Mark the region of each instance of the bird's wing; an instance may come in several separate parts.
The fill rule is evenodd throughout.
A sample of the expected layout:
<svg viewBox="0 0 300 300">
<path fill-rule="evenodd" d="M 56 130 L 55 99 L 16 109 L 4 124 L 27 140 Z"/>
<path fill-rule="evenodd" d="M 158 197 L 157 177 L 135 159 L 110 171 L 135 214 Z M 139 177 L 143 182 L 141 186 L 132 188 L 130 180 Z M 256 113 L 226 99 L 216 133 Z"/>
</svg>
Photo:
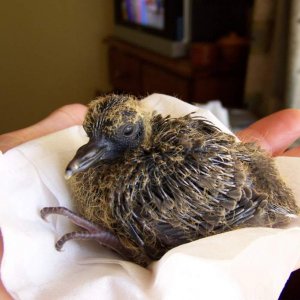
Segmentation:
<svg viewBox="0 0 300 300">
<path fill-rule="evenodd" d="M 265 204 L 266 195 L 260 194 L 254 190 L 254 186 L 247 167 L 248 157 L 237 156 L 234 150 L 234 139 L 222 133 L 215 132 L 208 126 L 207 130 L 210 135 L 210 141 L 206 143 L 200 142 L 195 138 L 191 143 L 185 143 L 185 155 L 183 161 L 172 160 L 169 156 L 161 157 L 160 164 L 149 159 L 148 164 L 151 168 L 147 171 L 150 175 L 140 197 L 148 206 L 146 215 L 148 220 L 147 226 L 156 232 L 156 237 L 175 243 L 183 240 L 187 241 L 232 229 L 251 220 Z"/>
<path fill-rule="evenodd" d="M 239 147 L 235 140 L 220 131 L 211 136 L 210 142 L 205 145 L 195 142 L 183 165 L 183 170 L 186 169 L 193 171 L 187 180 L 186 184 L 194 190 L 198 195 L 194 197 L 193 208 L 197 211 L 199 218 L 201 224 L 198 228 L 204 229 L 204 236 L 232 229 L 243 224 L 250 224 L 249 220 L 253 219 L 263 209 L 267 202 L 267 195 L 256 190 L 255 187 L 255 179 L 251 175 L 251 171 L 249 168 L 249 161 L 251 161 L 251 154 L 247 151 L 241 152 Z M 193 219 L 195 213 L 191 210 Z M 182 180 L 177 176 L 177 181 Z M 188 193 L 188 187 L 185 192 Z M 202 216 L 199 216 L 200 211 Z"/>
</svg>

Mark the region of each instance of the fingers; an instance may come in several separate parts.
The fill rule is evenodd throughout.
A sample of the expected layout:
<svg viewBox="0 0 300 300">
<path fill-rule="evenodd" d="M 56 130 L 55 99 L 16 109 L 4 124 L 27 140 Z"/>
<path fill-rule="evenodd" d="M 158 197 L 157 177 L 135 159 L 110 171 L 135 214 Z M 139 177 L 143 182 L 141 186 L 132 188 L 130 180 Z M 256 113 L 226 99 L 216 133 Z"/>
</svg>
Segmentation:
<svg viewBox="0 0 300 300">
<path fill-rule="evenodd" d="M 278 155 L 288 155 L 293 154 L 299 156 L 300 150 L 289 150 L 285 152 L 288 147 L 296 140 L 300 137 L 300 110 L 294 109 L 286 109 L 281 111 L 277 112 L 258 121 L 253 124 L 246 129 L 239 132 L 237 135 L 242 141 L 249 142 L 255 142 L 268 152 L 275 156 Z"/>
<path fill-rule="evenodd" d="M 74 125 L 78 125 L 82 124 L 86 111 L 86 106 L 79 104 L 71 104 L 62 107 L 56 110 L 43 120 L 29 127 L 12 132 L 6 134 L 0 135 L 0 150 L 3 152 L 7 151 L 7 150 L 25 142 L 51 133 Z"/>
<path fill-rule="evenodd" d="M 295 147 L 297 148 L 290 149 L 284 152 L 283 155 L 284 156 L 300 157 L 300 147 Z"/>
</svg>

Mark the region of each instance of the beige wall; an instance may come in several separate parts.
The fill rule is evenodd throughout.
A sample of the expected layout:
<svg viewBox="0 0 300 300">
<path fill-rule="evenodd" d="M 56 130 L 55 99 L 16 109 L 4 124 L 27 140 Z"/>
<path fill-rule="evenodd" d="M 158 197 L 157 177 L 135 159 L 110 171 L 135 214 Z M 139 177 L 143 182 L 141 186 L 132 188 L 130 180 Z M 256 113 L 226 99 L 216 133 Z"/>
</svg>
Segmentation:
<svg viewBox="0 0 300 300">
<path fill-rule="evenodd" d="M 103 38 L 112 33 L 113 25 L 113 1 L 101 0 L 13 0 L 1 2 L 0 33 L 0 133 L 26 126 L 37 121 L 59 106 L 74 102 L 87 102 L 94 97 L 97 90 L 108 91 L 109 89 L 106 46 L 102 42 Z"/>
</svg>

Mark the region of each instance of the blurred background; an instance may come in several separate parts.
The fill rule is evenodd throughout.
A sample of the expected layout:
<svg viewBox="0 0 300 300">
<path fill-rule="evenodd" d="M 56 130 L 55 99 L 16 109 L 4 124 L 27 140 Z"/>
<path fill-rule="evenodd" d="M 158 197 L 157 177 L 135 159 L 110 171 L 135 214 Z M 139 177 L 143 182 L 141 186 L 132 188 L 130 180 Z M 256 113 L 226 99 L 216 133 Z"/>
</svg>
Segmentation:
<svg viewBox="0 0 300 300">
<path fill-rule="evenodd" d="M 86 103 L 95 97 L 97 91 L 111 91 L 108 76 L 107 49 L 102 40 L 113 32 L 113 1 L 99 0 L 90 0 L 86 1 L 78 0 L 32 0 L 28 1 L 14 0 L 1 2 L 0 33 L 0 106 L 1 115 L 0 122 L 0 129 L 2 133 L 29 125 L 39 120 L 55 109 L 65 104 L 77 102 Z"/>
<path fill-rule="evenodd" d="M 223 107 L 227 108 L 232 122 L 240 122 L 242 127 L 260 117 L 285 107 L 300 107 L 299 87 L 300 65 L 300 2 L 296 0 L 172 0 L 117 0 L 113 1 L 99 0 L 32 0 L 28 1 L 13 0 L 1 2 L 0 35 L 0 134 L 27 126 L 39 120 L 60 106 L 73 102 L 87 103 L 99 95 L 113 91 L 130 93 L 142 97 L 154 92 L 170 94 L 189 102 L 202 104 L 217 98 Z"/>
</svg>

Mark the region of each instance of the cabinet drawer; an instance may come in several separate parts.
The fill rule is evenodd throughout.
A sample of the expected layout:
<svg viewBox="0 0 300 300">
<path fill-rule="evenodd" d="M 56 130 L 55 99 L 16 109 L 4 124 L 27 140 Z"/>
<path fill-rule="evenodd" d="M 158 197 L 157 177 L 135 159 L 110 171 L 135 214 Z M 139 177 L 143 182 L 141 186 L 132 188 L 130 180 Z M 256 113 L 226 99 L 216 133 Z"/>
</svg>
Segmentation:
<svg viewBox="0 0 300 300">
<path fill-rule="evenodd" d="M 238 103 L 242 103 L 243 95 L 243 78 L 235 77 L 225 77 L 214 77 L 198 78 L 195 80 L 194 91 L 194 95 L 193 97 L 195 101 L 201 102 L 205 102 L 209 100 L 217 99 L 222 101 L 223 105 L 230 107 L 239 107 Z"/>
<path fill-rule="evenodd" d="M 110 80 L 114 88 L 128 93 L 135 94 L 141 94 L 140 66 L 141 65 L 140 61 L 131 55 L 119 50 L 115 48 L 109 48 L 109 60 Z"/>
<path fill-rule="evenodd" d="M 153 93 L 162 93 L 175 96 L 180 98 L 184 100 L 189 100 L 189 82 L 188 80 L 165 70 L 165 69 L 149 64 L 143 64 L 142 69 L 142 86 L 144 93 L 148 94 Z"/>
</svg>

